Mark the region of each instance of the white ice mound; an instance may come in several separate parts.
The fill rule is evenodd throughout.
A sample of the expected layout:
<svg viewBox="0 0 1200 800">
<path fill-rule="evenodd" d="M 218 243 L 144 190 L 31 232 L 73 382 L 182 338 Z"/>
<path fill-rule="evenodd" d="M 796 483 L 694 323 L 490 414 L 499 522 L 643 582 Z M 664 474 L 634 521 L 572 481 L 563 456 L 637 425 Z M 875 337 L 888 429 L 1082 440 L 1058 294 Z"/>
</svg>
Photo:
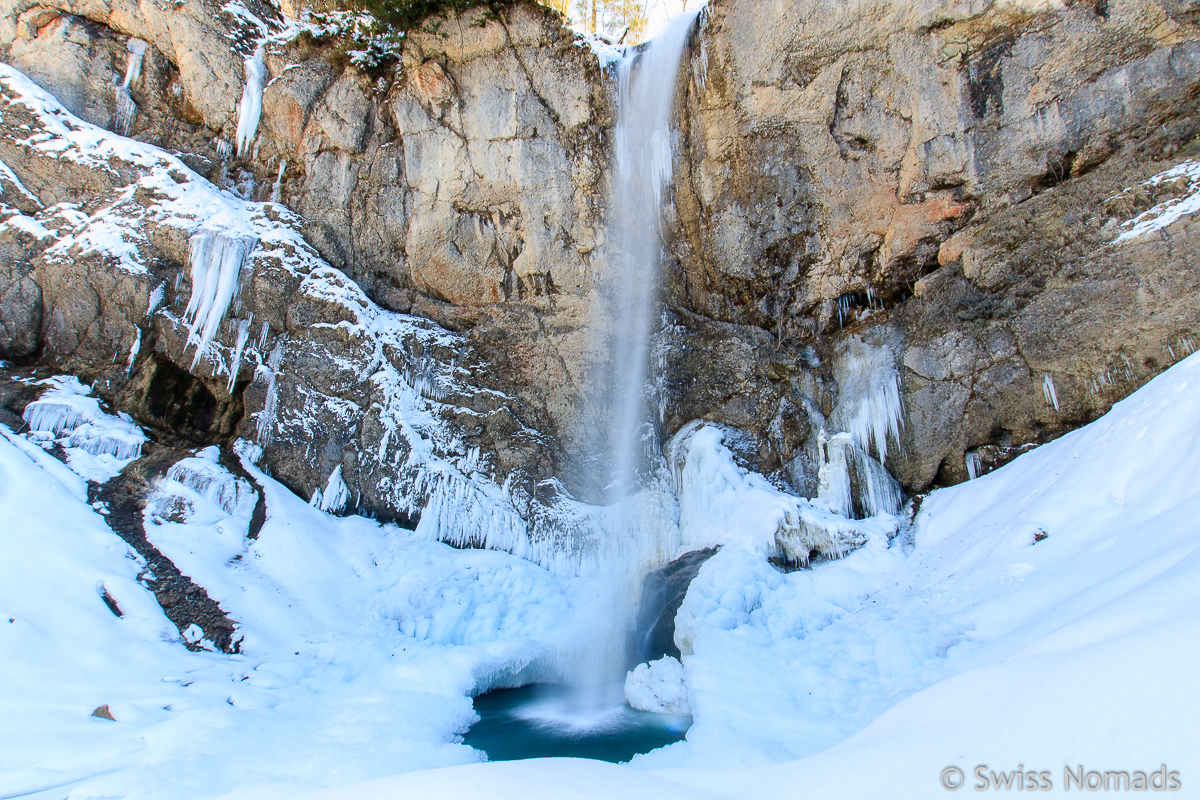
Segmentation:
<svg viewBox="0 0 1200 800">
<path fill-rule="evenodd" d="M 630 706 L 639 710 L 657 713 L 684 715 L 691 715 L 683 664 L 672 656 L 665 656 L 659 660 L 638 665 L 632 672 L 628 673 L 625 684 L 625 697 Z"/>
<path fill-rule="evenodd" d="M 39 399 L 26 406 L 23 416 L 30 429 L 30 438 L 46 446 L 57 442 L 66 450 L 72 469 L 85 478 L 100 481 L 113 477 L 129 462 L 139 457 L 146 436 L 127 414 L 110 415 L 101 410 L 98 398 L 90 396 L 91 389 L 72 376 L 55 376 L 43 382 L 51 387 Z"/>
</svg>

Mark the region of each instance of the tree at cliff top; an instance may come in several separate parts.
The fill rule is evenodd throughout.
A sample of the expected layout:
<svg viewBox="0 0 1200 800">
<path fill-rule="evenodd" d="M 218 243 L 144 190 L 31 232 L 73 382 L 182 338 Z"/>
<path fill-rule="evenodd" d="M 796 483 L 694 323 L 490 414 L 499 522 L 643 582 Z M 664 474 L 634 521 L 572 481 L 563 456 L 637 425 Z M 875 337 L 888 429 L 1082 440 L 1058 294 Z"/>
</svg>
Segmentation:
<svg viewBox="0 0 1200 800">
<path fill-rule="evenodd" d="M 646 0 L 539 0 L 543 4 L 578 22 L 585 31 L 620 39 L 624 43 L 632 44 L 642 41 L 649 21 Z M 403 30 L 410 30 L 420 26 L 429 16 L 448 11 L 464 11 L 481 7 L 494 11 L 512 4 L 513 0 L 360 0 L 359 5 L 369 11 L 379 20 Z"/>
<path fill-rule="evenodd" d="M 405 30 L 410 30 L 419 26 L 430 16 L 447 11 L 463 11 L 475 8 L 495 9 L 508 4 L 502 0 L 361 0 L 357 5 L 371 12 L 378 20 Z"/>
</svg>

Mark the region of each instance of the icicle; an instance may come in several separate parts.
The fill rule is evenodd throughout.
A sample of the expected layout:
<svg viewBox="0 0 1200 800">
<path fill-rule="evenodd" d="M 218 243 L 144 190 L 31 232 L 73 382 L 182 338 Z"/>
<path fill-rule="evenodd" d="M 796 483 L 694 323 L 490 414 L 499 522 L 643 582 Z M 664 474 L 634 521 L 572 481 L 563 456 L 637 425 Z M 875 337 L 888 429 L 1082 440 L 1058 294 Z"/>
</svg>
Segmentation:
<svg viewBox="0 0 1200 800">
<path fill-rule="evenodd" d="M 270 201 L 274 203 L 280 203 L 280 196 L 282 179 L 287 165 L 287 160 L 281 160 L 275 181 L 273 185 L 271 194 Z"/>
<path fill-rule="evenodd" d="M 224 138 L 219 137 L 214 140 L 214 147 L 219 158 L 226 161 L 232 153 L 232 145 Z"/>
<path fill-rule="evenodd" d="M 210 230 L 200 230 L 189 239 L 189 254 L 191 265 L 192 293 L 183 318 L 189 325 L 188 344 L 196 344 L 196 349 L 191 368 L 195 368 L 205 354 L 232 300 L 239 289 L 241 272 L 249 255 L 257 244 L 257 239 L 230 235 Z"/>
<path fill-rule="evenodd" d="M 232 393 L 237 377 L 242 359 L 243 351 L 248 340 L 253 314 L 251 314 L 249 318 L 238 323 L 235 351 L 230 363 L 228 391 Z"/>
<path fill-rule="evenodd" d="M 256 433 L 259 444 L 265 447 L 269 442 L 271 427 L 274 421 L 278 400 L 277 377 L 283 354 L 284 348 L 284 341 L 279 341 L 269 356 L 267 362 L 267 368 L 269 376 L 263 410 L 259 414 L 256 423 Z"/>
<path fill-rule="evenodd" d="M 264 348 L 270 331 L 269 322 L 263 321 L 261 330 L 257 344 L 257 349 L 261 352 Z"/>
<path fill-rule="evenodd" d="M 142 332 L 141 328 L 135 328 L 136 333 L 136 337 L 130 351 L 126 370 L 128 374 L 132 374 L 133 369 L 137 355 L 139 354 L 142 342 Z"/>
<path fill-rule="evenodd" d="M 976 479 L 982 472 L 982 459 L 978 452 L 973 450 L 968 450 L 964 455 L 965 466 L 970 480 Z"/>
<path fill-rule="evenodd" d="M 1045 399 L 1048 404 L 1052 405 L 1057 413 L 1059 410 L 1059 404 L 1053 379 L 1049 373 L 1045 373 L 1043 380 L 1043 390 Z"/>
<path fill-rule="evenodd" d="M 136 38 L 130 38 L 127 43 L 128 55 L 125 76 L 122 84 L 116 88 L 116 106 L 115 127 L 117 132 L 124 136 L 128 136 L 132 129 L 138 108 L 131 97 L 130 91 L 140 76 L 145 52 L 148 46 L 146 42 Z"/>
<path fill-rule="evenodd" d="M 139 457 L 146 437 L 127 415 L 112 416 L 101 411 L 97 398 L 86 396 L 91 388 L 81 384 L 75 379 L 54 378 L 55 387 L 24 408 L 23 417 L 31 431 L 52 439 L 65 439 L 65 447 L 81 449 L 95 456 L 108 455 L 120 461 L 128 461 Z"/>
<path fill-rule="evenodd" d="M 342 477 L 342 469 L 339 463 L 329 476 L 325 490 L 315 489 L 310 500 L 310 505 L 329 513 L 337 514 L 343 511 L 350 496 L 350 492 Z"/>
<path fill-rule="evenodd" d="M 268 75 L 268 71 L 265 62 L 263 45 L 260 44 L 253 54 L 244 60 L 245 81 L 243 94 L 239 106 L 239 115 L 236 136 L 237 152 L 239 156 L 245 156 L 250 150 L 250 146 L 257 132 L 262 109 L 262 96 Z"/>
<path fill-rule="evenodd" d="M 148 299 L 146 315 L 147 318 L 151 317 L 160 304 L 163 302 L 165 295 L 165 283 L 160 283 L 156 288 L 151 291 Z M 180 271 L 177 276 L 182 274 Z"/>
</svg>

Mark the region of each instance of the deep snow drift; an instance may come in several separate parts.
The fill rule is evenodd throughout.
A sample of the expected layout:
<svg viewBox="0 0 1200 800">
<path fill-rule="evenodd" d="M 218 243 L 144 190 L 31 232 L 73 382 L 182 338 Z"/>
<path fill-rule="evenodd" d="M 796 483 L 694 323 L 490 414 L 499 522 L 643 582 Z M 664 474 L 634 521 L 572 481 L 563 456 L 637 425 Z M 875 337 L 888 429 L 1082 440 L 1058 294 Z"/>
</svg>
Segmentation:
<svg viewBox="0 0 1200 800">
<path fill-rule="evenodd" d="M 568 780 L 581 797 L 764 797 L 805 787 L 817 797 L 927 797 L 941 792 L 937 776 L 949 765 L 972 769 L 1047 771 L 1061 791 L 1064 765 L 1088 770 L 1178 770 L 1187 797 L 1199 766 L 1194 671 L 1200 642 L 1200 357 L 1192 355 L 1089 426 L 1029 453 L 994 473 L 927 497 L 911 527 L 867 529 L 868 544 L 846 557 L 785 575 L 767 563 L 754 541 L 731 530 L 728 544 L 702 568 L 680 611 L 677 634 L 694 725 L 684 742 L 636 758 L 628 768 L 560 759 L 473 766 L 403 775 L 313 797 L 553 797 Z M 209 452 L 199 452 L 159 485 L 160 507 L 176 508 L 170 519 L 147 511 L 147 536 L 237 619 L 244 654 L 189 653 L 138 578 L 139 562 L 93 510 L 7 438 L 0 442 L 0 499 L 5 557 L 0 564 L 0 663 L 4 692 L 0 795 L 56 797 L 213 797 L 240 786 L 236 797 L 290 797 L 310 788 L 474 761 L 482 756 L 453 741 L 473 717 L 466 694 L 483 687 L 528 682 L 568 668 L 574 639 L 587 629 L 593 584 L 557 576 L 506 554 L 451 549 L 366 520 L 330 518 L 250 467 L 259 489 L 221 475 Z M 244 539 L 248 491 L 265 491 L 269 517 L 257 541 Z M 125 615 L 114 617 L 100 596 L 107 589 Z M 117 722 L 88 716 L 106 702 Z"/>
</svg>

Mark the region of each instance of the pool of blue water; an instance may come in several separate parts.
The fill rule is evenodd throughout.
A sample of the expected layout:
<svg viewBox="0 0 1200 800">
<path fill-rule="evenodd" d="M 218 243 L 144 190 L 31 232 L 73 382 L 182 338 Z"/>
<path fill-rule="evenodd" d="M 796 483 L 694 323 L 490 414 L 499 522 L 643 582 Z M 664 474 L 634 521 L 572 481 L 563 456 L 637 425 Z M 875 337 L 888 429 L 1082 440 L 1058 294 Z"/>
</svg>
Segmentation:
<svg viewBox="0 0 1200 800">
<path fill-rule="evenodd" d="M 690 717 L 655 714 L 634 710 L 625 703 L 622 686 L 618 684 L 588 691 L 559 685 L 537 684 L 516 689 L 498 690 L 476 697 L 473 702 L 480 719 L 464 736 L 465 743 L 487 753 L 490 762 L 545 757 L 578 757 L 624 763 L 634 756 L 682 740 L 691 722 Z"/>
</svg>

